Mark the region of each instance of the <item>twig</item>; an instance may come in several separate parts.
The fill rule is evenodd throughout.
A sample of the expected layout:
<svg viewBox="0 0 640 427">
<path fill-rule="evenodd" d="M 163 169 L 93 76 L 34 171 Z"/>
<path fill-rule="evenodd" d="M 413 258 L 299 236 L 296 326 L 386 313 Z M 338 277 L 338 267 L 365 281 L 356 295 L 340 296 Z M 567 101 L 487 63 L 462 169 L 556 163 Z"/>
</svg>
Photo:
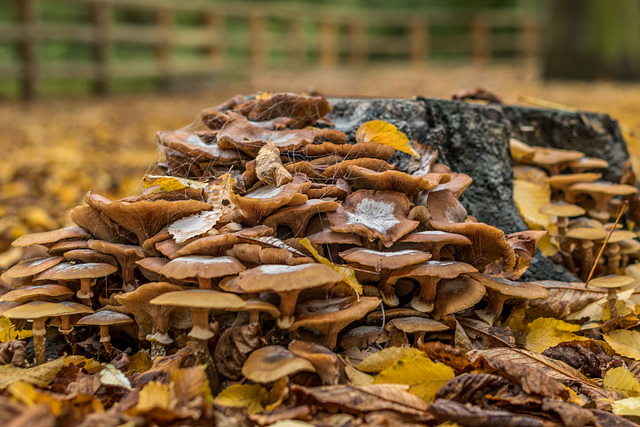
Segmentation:
<svg viewBox="0 0 640 427">
<path fill-rule="evenodd" d="M 593 266 L 587 279 L 584 285 L 587 285 L 591 279 L 593 275 L 599 260 L 603 253 L 605 247 L 614 231 L 615 231 L 616 227 L 628 205 L 628 202 L 625 201 L 624 205 L 621 208 L 617 218 L 607 236 L 595 260 L 594 261 Z"/>
</svg>

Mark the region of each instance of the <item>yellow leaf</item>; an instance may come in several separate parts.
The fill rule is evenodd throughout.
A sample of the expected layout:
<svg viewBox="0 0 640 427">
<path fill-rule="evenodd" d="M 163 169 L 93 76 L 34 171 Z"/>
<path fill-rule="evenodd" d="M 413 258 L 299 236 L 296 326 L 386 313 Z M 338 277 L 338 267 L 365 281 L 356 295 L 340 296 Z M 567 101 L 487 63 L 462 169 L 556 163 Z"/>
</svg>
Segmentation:
<svg viewBox="0 0 640 427">
<path fill-rule="evenodd" d="M 640 383 L 633 373 L 625 367 L 617 367 L 608 370 L 605 375 L 603 383 L 603 387 L 607 390 L 610 390 L 620 392 L 624 394 L 628 397 L 640 397 Z"/>
<path fill-rule="evenodd" d="M 611 402 L 612 410 L 614 414 L 622 416 L 640 417 L 640 397 L 629 397 L 631 398 L 622 399 L 617 401 Z"/>
<path fill-rule="evenodd" d="M 143 178 L 144 189 L 156 186 L 159 187 L 153 191 L 156 192 L 161 191 L 165 192 L 177 190 L 185 188 L 201 189 L 203 190 L 207 187 L 207 183 L 191 180 L 184 178 L 169 176 L 145 175 Z"/>
<path fill-rule="evenodd" d="M 32 330 L 24 330 L 18 331 L 13 328 L 13 324 L 10 319 L 4 317 L 0 317 L 0 342 L 5 343 L 12 340 L 28 338 L 32 336 Z"/>
<path fill-rule="evenodd" d="M 10 385 L 8 391 L 11 395 L 11 396 L 29 407 L 34 406 L 38 404 L 45 403 L 54 415 L 58 416 L 62 413 L 63 403 L 61 400 L 56 399 L 52 396 L 43 393 L 36 389 L 33 385 L 26 382 L 19 381 Z"/>
<path fill-rule="evenodd" d="M 207 376 L 203 365 L 197 365 L 193 367 L 180 369 L 172 375 L 172 400 L 176 400 L 178 407 L 183 403 L 187 403 L 194 400 L 199 397 L 204 397 L 208 405 L 213 399 Z"/>
<path fill-rule="evenodd" d="M 336 265 L 318 253 L 306 237 L 298 242 L 309 251 L 317 261 L 332 268 L 343 276 L 343 282 L 345 283 L 355 291 L 357 296 L 361 295 L 363 291 L 362 286 L 355 276 L 355 271 L 351 268 L 340 265 Z"/>
<path fill-rule="evenodd" d="M 0 366 L 0 389 L 3 389 L 16 382 L 21 381 L 29 383 L 40 387 L 44 387 L 48 386 L 55 376 L 64 365 L 64 357 L 59 358 L 54 360 L 28 369 L 18 368 L 10 364 Z"/>
<path fill-rule="evenodd" d="M 99 373 L 102 384 L 111 386 L 124 388 L 131 391 L 131 385 L 130 381 L 124 374 L 124 373 L 111 364 L 107 364 L 101 372 Z"/>
<path fill-rule="evenodd" d="M 214 398 L 215 402 L 223 406 L 240 407 L 247 408 L 248 413 L 251 414 L 260 412 L 264 410 L 264 405 L 268 398 L 269 394 L 265 388 L 257 384 L 243 384 L 241 385 L 232 385 L 224 390 Z"/>
<path fill-rule="evenodd" d="M 613 349 L 617 353 L 622 356 L 636 360 L 640 360 L 640 332 L 633 330 L 616 330 L 604 335 L 604 339 Z"/>
<path fill-rule="evenodd" d="M 551 222 L 550 216 L 539 212 L 540 207 L 551 203 L 551 190 L 549 184 L 540 185 L 521 179 L 514 179 L 513 184 L 513 193 L 514 201 L 519 212 L 529 229 L 536 230 L 546 230 L 550 232 L 542 238 L 538 245 L 545 256 L 552 256 L 557 252 L 557 248 L 551 242 L 549 235 L 558 232 Z"/>
<path fill-rule="evenodd" d="M 421 156 L 416 150 L 412 148 L 407 137 L 403 132 L 399 131 L 395 125 L 381 120 L 374 120 L 365 123 L 359 127 L 356 133 L 356 138 L 357 142 L 373 142 L 383 144 L 392 147 L 397 150 L 415 156 Z"/>
<path fill-rule="evenodd" d="M 348 380 L 349 384 L 354 385 L 372 385 L 374 378 L 373 376 L 360 371 L 351 365 L 347 365 L 345 368 L 345 373 Z"/>
<path fill-rule="evenodd" d="M 167 386 L 157 381 L 154 381 L 147 384 L 140 390 L 139 395 L 138 402 L 134 410 L 139 413 L 149 412 L 155 409 L 169 410 L 169 390 Z"/>
<path fill-rule="evenodd" d="M 526 337 L 526 342 L 525 349 L 540 353 L 563 342 L 587 339 L 572 332 L 580 331 L 580 326 L 567 323 L 557 319 L 551 318 L 537 318 L 528 325 L 528 333 Z"/>
<path fill-rule="evenodd" d="M 534 157 L 535 150 L 525 143 L 519 140 L 514 138 L 510 138 L 510 148 L 512 159 L 514 162 L 530 160 Z"/>
<path fill-rule="evenodd" d="M 128 369 L 126 373 L 127 375 L 131 375 L 135 373 L 141 373 L 145 372 L 151 368 L 153 364 L 153 362 L 150 358 L 147 352 L 143 351 L 139 351 L 139 352 L 130 357 L 130 361 Z"/>
<path fill-rule="evenodd" d="M 365 358 L 361 363 L 357 365 L 357 369 L 363 372 L 379 372 L 385 370 L 399 360 L 405 358 L 420 356 L 424 355 L 423 352 L 415 348 L 387 347 Z"/>
<path fill-rule="evenodd" d="M 452 368 L 442 363 L 436 363 L 426 356 L 418 356 L 400 359 L 391 366 L 379 373 L 374 380 L 374 384 L 405 384 L 410 385 L 409 392 L 423 399 L 428 403 L 433 401 L 438 390 L 446 383 L 456 376 Z"/>
<path fill-rule="evenodd" d="M 101 371 L 104 367 L 102 364 L 91 358 L 87 358 L 83 356 L 75 355 L 65 357 L 64 361 L 64 365 L 72 364 L 77 365 L 84 363 L 84 366 L 81 367 L 90 374 L 93 374 Z"/>
</svg>

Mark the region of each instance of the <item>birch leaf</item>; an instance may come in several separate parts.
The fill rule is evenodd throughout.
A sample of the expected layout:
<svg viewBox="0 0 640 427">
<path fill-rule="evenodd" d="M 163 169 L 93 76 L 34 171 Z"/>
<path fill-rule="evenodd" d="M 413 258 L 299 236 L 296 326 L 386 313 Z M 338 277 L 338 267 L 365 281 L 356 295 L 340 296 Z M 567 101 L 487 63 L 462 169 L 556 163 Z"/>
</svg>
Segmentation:
<svg viewBox="0 0 640 427">
<path fill-rule="evenodd" d="M 269 394 L 265 388 L 257 384 L 242 384 L 240 385 L 232 385 L 221 392 L 214 400 L 217 403 L 223 406 L 239 407 L 246 408 L 249 414 L 252 414 L 260 412 L 264 410 L 264 404 L 268 398 Z"/>
<path fill-rule="evenodd" d="M 613 349 L 617 353 L 622 356 L 636 360 L 640 360 L 640 332 L 633 330 L 616 330 L 604 335 L 604 339 Z"/>
<path fill-rule="evenodd" d="M 353 289 L 358 297 L 363 293 L 362 285 L 358 282 L 353 269 L 341 265 L 337 265 L 330 261 L 326 258 L 319 254 L 311 244 L 307 237 L 298 242 L 309 251 L 317 261 L 332 268 L 343 276 L 343 282 Z"/>
<path fill-rule="evenodd" d="M 189 179 L 171 176 L 145 175 L 143 178 L 144 189 L 156 186 L 158 187 L 153 192 L 163 191 L 164 192 L 173 191 L 185 188 L 190 188 L 203 190 L 207 187 L 207 183 L 191 180 Z"/>
<path fill-rule="evenodd" d="M 59 358 L 54 360 L 28 369 L 17 368 L 10 364 L 0 366 L 0 389 L 3 389 L 15 382 L 21 381 L 29 383 L 39 387 L 45 387 L 49 385 L 55 376 L 64 365 L 64 357 Z"/>
<path fill-rule="evenodd" d="M 365 358 L 357 367 L 357 369 L 363 372 L 380 372 L 388 368 L 400 359 L 415 357 L 424 355 L 423 352 L 415 348 L 387 347 Z"/>
<path fill-rule="evenodd" d="M 389 146 L 399 151 L 415 156 L 421 156 L 416 150 L 412 148 L 407 137 L 403 132 L 399 131 L 395 125 L 381 120 L 374 120 L 365 123 L 359 127 L 356 133 L 356 138 L 357 142 L 374 142 Z"/>
<path fill-rule="evenodd" d="M 617 367 L 608 370 L 605 375 L 603 383 L 603 387 L 607 390 L 617 391 L 622 393 L 628 397 L 640 397 L 640 383 L 633 373 L 625 367 Z"/>
<path fill-rule="evenodd" d="M 587 339 L 573 333 L 580 331 L 580 326 L 567 323 L 557 319 L 551 318 L 537 318 L 527 326 L 529 331 L 526 337 L 526 342 L 525 349 L 540 353 L 563 342 Z"/>
<path fill-rule="evenodd" d="M 14 328 L 11 320 L 5 317 L 0 317 L 0 343 L 6 343 L 12 340 L 28 338 L 32 336 L 32 330 L 23 330 L 19 331 Z"/>
</svg>

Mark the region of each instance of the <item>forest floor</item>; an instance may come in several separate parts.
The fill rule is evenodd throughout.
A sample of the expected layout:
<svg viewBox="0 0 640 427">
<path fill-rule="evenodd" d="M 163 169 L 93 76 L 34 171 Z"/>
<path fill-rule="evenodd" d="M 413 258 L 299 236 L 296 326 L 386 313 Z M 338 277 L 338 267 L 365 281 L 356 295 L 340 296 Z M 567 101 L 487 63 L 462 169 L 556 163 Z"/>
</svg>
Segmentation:
<svg viewBox="0 0 640 427">
<path fill-rule="evenodd" d="M 290 91 L 294 92 L 313 91 L 332 96 L 393 97 L 408 98 L 419 96 L 448 99 L 454 90 L 482 87 L 494 92 L 509 104 L 524 104 L 518 96 L 526 95 L 589 111 L 605 112 L 618 119 L 625 129 L 635 130 L 635 136 L 625 133 L 638 171 L 640 163 L 640 84 L 601 81 L 589 82 L 544 82 L 535 66 L 510 66 L 468 67 L 435 67 L 418 70 L 410 67 L 388 66 L 371 69 L 348 69 L 296 71 L 263 71 L 250 73 L 241 81 L 206 91 L 166 94 L 130 94 L 103 98 L 43 99 L 26 104 L 15 101 L 0 103 L 0 147 L 3 153 L 0 171 L 0 252 L 6 249 L 9 242 L 23 233 L 68 225 L 67 211 L 80 203 L 84 194 L 89 190 L 111 197 L 120 197 L 134 193 L 144 173 L 157 158 L 154 136 L 157 131 L 181 128 L 195 119 L 202 108 L 213 106 L 238 93 Z"/>
</svg>

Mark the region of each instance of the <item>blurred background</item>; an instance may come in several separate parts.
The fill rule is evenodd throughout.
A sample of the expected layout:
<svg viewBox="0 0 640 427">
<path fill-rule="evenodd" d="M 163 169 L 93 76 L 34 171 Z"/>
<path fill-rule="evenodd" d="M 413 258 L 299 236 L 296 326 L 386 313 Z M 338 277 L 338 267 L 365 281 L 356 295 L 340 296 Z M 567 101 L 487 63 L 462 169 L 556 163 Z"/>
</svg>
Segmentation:
<svg viewBox="0 0 640 427">
<path fill-rule="evenodd" d="M 1 0 L 0 9 L 0 253 L 6 250 L 11 240 L 24 233 L 68 225 L 67 211 L 78 204 L 88 189 L 115 199 L 133 193 L 146 169 L 156 160 L 155 131 L 181 128 L 193 120 L 202 108 L 213 106 L 238 93 L 316 91 L 326 95 L 347 96 L 449 98 L 454 90 L 482 87 L 499 95 L 507 103 L 606 112 L 619 119 L 638 167 L 640 116 L 640 2 L 636 0 L 301 0 L 261 1 L 213 0 Z"/>
</svg>

